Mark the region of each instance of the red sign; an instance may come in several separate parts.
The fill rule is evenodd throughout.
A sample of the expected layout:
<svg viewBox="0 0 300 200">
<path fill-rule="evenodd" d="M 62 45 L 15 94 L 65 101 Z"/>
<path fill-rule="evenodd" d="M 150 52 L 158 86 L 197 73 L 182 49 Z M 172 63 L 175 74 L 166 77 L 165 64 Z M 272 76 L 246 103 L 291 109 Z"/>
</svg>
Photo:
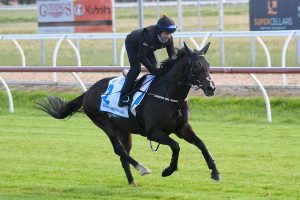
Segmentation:
<svg viewBox="0 0 300 200">
<path fill-rule="evenodd" d="M 112 32 L 112 4 L 111 0 L 75 0 L 74 3 L 75 26 L 75 32 Z"/>
</svg>

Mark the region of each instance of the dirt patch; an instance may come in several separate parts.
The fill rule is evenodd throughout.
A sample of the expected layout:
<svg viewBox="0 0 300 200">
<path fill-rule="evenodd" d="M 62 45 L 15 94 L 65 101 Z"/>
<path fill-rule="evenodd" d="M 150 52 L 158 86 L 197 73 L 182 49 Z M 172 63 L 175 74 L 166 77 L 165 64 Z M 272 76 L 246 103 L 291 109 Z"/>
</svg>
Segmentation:
<svg viewBox="0 0 300 200">
<path fill-rule="evenodd" d="M 71 73 L 56 73 L 57 83 L 53 81 L 54 73 L 0 73 L 1 77 L 6 81 L 11 90 L 32 91 L 37 91 L 41 90 L 50 92 L 64 91 L 82 92 L 81 86 Z M 212 74 L 217 88 L 215 96 L 238 96 L 245 97 L 262 96 L 262 93 L 255 81 L 251 77 L 250 75 L 242 74 Z M 269 96 L 288 97 L 300 97 L 300 74 L 290 74 L 286 75 L 286 81 L 287 85 L 283 87 L 283 79 L 282 75 L 276 74 L 260 74 L 255 76 L 264 86 Z M 121 73 L 77 73 L 85 84 L 88 87 L 100 79 L 106 77 L 119 76 Z M 192 89 L 189 95 L 196 96 L 206 96 L 200 90 L 194 91 Z"/>
</svg>

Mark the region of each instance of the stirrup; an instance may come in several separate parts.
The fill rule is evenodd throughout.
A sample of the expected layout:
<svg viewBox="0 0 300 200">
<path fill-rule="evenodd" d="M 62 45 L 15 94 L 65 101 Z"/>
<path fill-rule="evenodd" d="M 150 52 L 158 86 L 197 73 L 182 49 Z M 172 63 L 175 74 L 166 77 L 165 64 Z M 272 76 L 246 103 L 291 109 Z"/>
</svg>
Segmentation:
<svg viewBox="0 0 300 200">
<path fill-rule="evenodd" d="M 118 104 L 119 107 L 130 106 L 130 97 L 128 96 L 123 96 L 125 97 L 120 97 Z"/>
</svg>

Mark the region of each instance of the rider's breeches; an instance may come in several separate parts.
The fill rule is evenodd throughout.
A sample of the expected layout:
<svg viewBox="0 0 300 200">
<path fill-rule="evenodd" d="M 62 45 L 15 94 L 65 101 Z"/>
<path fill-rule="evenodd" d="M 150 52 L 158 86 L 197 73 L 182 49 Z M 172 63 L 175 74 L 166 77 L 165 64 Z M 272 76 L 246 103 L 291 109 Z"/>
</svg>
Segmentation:
<svg viewBox="0 0 300 200">
<path fill-rule="evenodd" d="M 128 45 L 127 41 L 125 41 L 125 44 L 127 52 L 130 65 L 130 68 L 128 73 L 127 74 L 124 85 L 123 86 L 121 92 L 121 97 L 127 94 L 133 88 L 135 81 L 139 75 L 141 71 L 141 65 L 138 54 L 135 49 Z M 154 54 L 154 52 L 149 52 L 147 55 L 148 60 L 156 66 L 157 63 L 156 58 Z"/>
<path fill-rule="evenodd" d="M 130 65 L 130 68 L 128 73 L 127 74 L 124 85 L 123 86 L 121 92 L 121 97 L 128 93 L 133 87 L 136 79 L 139 75 L 141 71 L 141 65 L 138 58 L 138 54 L 131 48 L 126 45 L 126 48 Z"/>
</svg>

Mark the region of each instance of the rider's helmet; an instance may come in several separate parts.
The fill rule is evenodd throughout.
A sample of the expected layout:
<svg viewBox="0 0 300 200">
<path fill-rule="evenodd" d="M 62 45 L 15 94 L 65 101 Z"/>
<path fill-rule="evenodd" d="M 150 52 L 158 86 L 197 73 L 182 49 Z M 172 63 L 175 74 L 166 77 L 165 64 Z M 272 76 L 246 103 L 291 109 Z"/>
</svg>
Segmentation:
<svg viewBox="0 0 300 200">
<path fill-rule="evenodd" d="M 176 26 L 174 21 L 168 17 L 167 18 L 167 14 L 164 13 L 160 19 L 158 20 L 157 25 L 158 31 L 160 35 L 161 32 L 174 33 L 176 30 L 177 26 Z"/>
</svg>

